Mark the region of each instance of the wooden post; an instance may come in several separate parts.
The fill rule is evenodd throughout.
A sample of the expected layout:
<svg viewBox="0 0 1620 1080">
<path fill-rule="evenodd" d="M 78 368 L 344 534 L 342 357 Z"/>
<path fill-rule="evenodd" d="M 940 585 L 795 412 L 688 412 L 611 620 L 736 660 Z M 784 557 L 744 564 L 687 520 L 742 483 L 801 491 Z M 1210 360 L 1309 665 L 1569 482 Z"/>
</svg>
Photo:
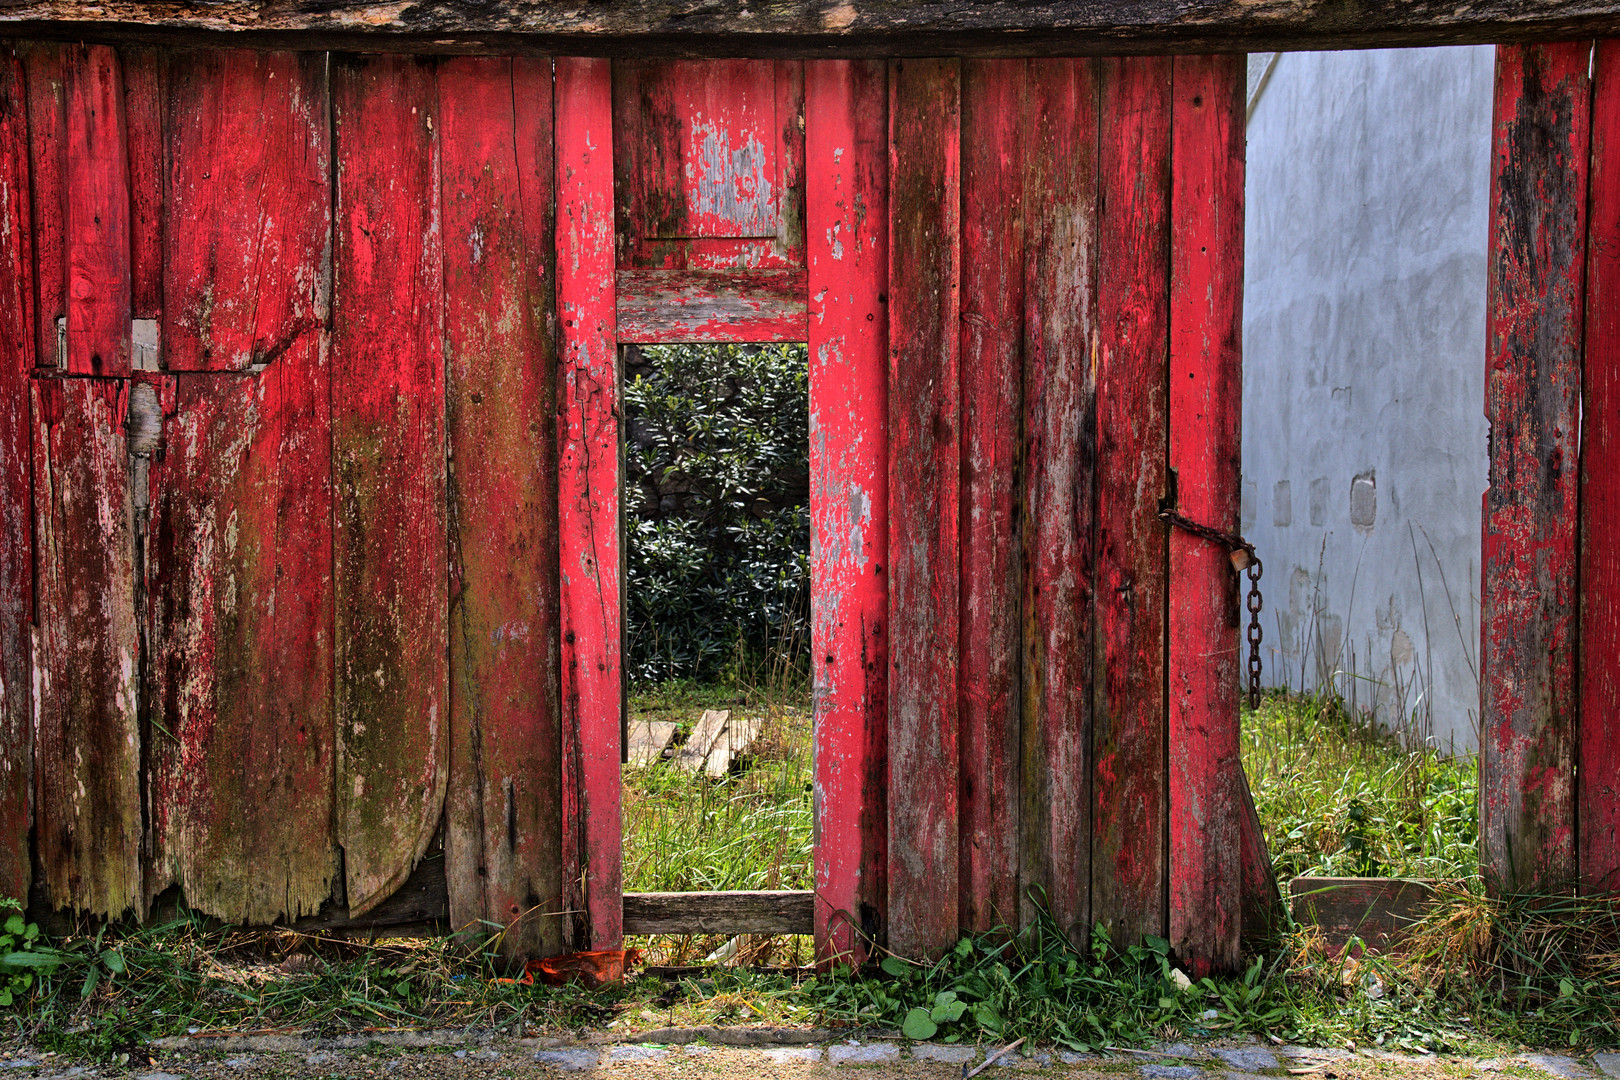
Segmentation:
<svg viewBox="0 0 1620 1080">
<path fill-rule="evenodd" d="M 1485 495 L 1483 538 L 1481 796 L 1482 865 L 1489 887 L 1503 894 L 1566 888 L 1576 880 L 1575 809 L 1576 698 L 1575 653 L 1580 404 L 1589 134 L 1589 42 L 1505 47 L 1498 50 L 1491 193 L 1486 411 L 1490 424 L 1490 485 Z"/>
</svg>

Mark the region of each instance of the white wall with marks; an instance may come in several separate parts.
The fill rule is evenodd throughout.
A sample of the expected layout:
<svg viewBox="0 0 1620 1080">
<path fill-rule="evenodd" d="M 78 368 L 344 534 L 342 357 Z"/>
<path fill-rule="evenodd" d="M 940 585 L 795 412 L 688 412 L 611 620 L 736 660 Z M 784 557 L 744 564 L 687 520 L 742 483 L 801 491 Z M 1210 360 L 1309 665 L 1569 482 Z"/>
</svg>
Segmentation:
<svg viewBox="0 0 1620 1080">
<path fill-rule="evenodd" d="M 1264 560 L 1266 674 L 1271 685 L 1312 688 L 1332 684 L 1356 708 L 1458 752 L 1477 746 L 1481 500 L 1487 474 L 1484 373 L 1489 144 L 1495 50 L 1488 47 L 1251 55 L 1247 162 L 1244 333 L 1243 530 Z"/>
</svg>

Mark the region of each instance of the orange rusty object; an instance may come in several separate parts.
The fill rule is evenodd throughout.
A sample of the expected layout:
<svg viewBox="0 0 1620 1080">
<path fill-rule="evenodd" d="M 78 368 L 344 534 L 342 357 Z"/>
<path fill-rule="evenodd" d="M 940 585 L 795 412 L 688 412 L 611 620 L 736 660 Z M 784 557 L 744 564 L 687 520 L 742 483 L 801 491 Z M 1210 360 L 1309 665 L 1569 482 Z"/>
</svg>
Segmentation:
<svg viewBox="0 0 1620 1080">
<path fill-rule="evenodd" d="M 537 974 L 540 983 L 551 986 L 559 986 L 576 981 L 592 989 L 622 982 L 626 969 L 634 965 L 641 957 L 642 949 L 601 950 L 570 953 L 559 956 L 527 961 L 524 976 L 518 979 L 496 979 L 499 984 L 534 985 Z"/>
</svg>

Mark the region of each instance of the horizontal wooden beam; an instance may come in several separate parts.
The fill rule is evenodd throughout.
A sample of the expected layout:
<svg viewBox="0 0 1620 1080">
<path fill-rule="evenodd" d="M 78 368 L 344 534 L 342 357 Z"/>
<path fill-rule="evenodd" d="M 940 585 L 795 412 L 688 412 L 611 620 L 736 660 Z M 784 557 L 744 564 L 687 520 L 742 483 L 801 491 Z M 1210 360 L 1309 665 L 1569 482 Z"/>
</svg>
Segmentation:
<svg viewBox="0 0 1620 1080">
<path fill-rule="evenodd" d="M 813 893 L 809 891 L 734 891 L 691 893 L 625 893 L 623 899 L 624 933 L 629 934 L 688 934 L 705 933 L 808 934 L 812 933 Z"/>
<path fill-rule="evenodd" d="M 617 274 L 617 339 L 622 343 L 661 344 L 712 342 L 779 342 L 806 341 L 808 333 L 807 274 L 800 269 L 751 271 L 626 270 Z"/>
<path fill-rule="evenodd" d="M 1379 953 L 1399 944 L 1400 940 L 1428 911 L 1437 898 L 1432 882 L 1410 879 L 1294 877 L 1288 888 L 1294 917 L 1297 923 L 1315 925 L 1326 946 L 1335 951 L 1345 948 L 1353 937 L 1358 939 L 1370 950 Z"/>
<path fill-rule="evenodd" d="M 619 0 L 607 5 L 535 0 L 498 4 L 470 4 L 457 0 L 223 0 L 202 5 L 166 0 L 0 0 L 0 34 L 79 40 L 157 41 L 208 38 L 253 47 L 343 48 L 423 52 L 533 52 L 582 55 L 738 56 L 1102 55 L 1107 54 L 1328 49 L 1569 39 L 1620 32 L 1620 0 L 1338 0 L 1214 0 L 1194 5 L 1182 0 L 789 0 L 764 5 L 753 0 Z"/>
</svg>

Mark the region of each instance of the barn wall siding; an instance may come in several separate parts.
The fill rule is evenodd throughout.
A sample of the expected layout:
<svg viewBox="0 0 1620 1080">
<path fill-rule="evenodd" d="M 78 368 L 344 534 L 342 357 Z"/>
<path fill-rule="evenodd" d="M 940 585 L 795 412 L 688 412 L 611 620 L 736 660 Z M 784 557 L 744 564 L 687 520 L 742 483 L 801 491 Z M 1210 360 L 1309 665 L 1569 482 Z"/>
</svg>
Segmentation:
<svg viewBox="0 0 1620 1080">
<path fill-rule="evenodd" d="M 1225 529 L 1235 525 L 1242 66 L 1225 58 L 681 62 L 372 56 L 20 45 L 0 71 L 0 255 L 34 284 L 0 300 L 11 351 L 0 356 L 30 420 L 0 488 L 0 525 L 41 542 L 35 558 L 0 562 L 8 592 L 39 603 L 0 611 L 0 728 L 12 749 L 0 780 L 3 885 L 26 890 L 31 826 L 43 904 L 117 917 L 175 888 L 209 914 L 251 923 L 370 911 L 425 872 L 444 882 L 443 919 L 520 924 L 502 943 L 515 954 L 614 946 L 621 938 L 617 343 L 624 341 L 808 340 L 811 350 L 818 949 L 862 956 L 871 937 L 906 955 L 936 955 L 964 932 L 1029 922 L 1045 910 L 1078 941 L 1100 920 L 1120 939 L 1169 934 L 1196 969 L 1234 964 L 1241 903 L 1234 576 L 1223 552 L 1158 520 L 1162 501 Z M 747 148 L 748 176 L 705 174 L 706 140 Z M 156 321 L 157 356 L 136 347 L 135 319 Z"/>
</svg>

